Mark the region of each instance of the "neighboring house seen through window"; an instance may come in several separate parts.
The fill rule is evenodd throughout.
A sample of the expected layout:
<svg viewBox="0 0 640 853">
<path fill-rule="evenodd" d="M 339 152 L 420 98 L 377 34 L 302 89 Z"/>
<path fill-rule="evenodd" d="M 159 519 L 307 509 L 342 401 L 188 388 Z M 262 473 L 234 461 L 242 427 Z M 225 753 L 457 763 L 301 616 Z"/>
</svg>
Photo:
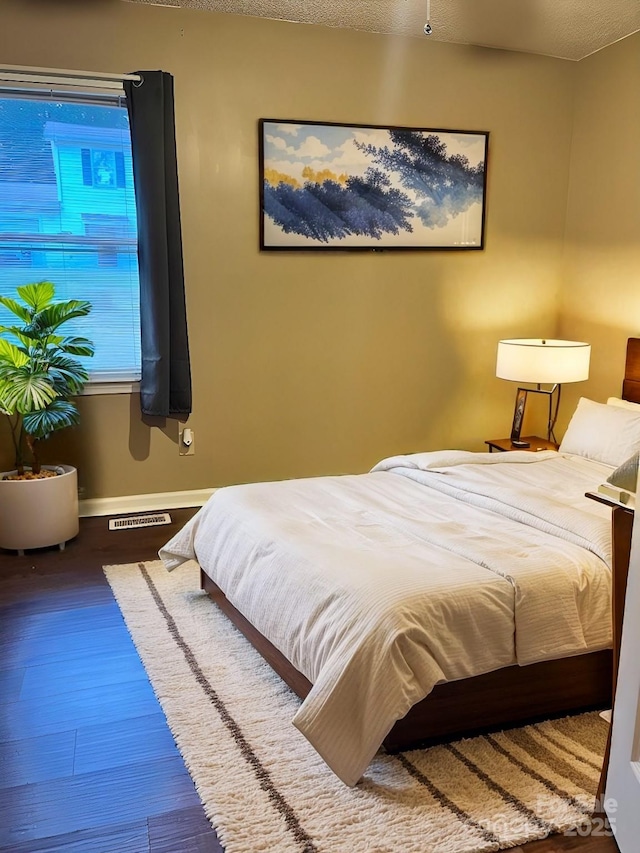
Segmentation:
<svg viewBox="0 0 640 853">
<path fill-rule="evenodd" d="M 93 381 L 132 381 L 140 378 L 140 320 L 136 213 L 128 116 L 122 94 L 88 97 L 66 95 L 5 93 L 0 88 L 0 294 L 14 296 L 16 286 L 34 281 L 49 280 L 55 284 L 57 298 L 88 299 L 92 304 L 92 314 L 78 321 L 73 332 L 93 339 L 97 354 L 86 362 Z M 9 314 L 0 305 L 0 325 L 9 320 Z"/>
</svg>

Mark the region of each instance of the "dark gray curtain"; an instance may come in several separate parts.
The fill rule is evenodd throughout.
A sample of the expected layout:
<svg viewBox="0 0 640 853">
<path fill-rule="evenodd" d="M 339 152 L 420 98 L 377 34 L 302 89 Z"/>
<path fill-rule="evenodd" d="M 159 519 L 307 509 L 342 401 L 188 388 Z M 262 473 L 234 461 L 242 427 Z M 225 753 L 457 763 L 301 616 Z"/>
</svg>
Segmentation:
<svg viewBox="0 0 640 853">
<path fill-rule="evenodd" d="M 143 82 L 124 81 L 131 133 L 138 228 L 138 250 L 141 296 L 141 340 L 142 354 L 141 409 L 146 415 L 182 418 L 191 413 L 191 383 L 185 300 L 174 117 L 173 79 L 170 74 L 160 71 L 137 71 Z"/>
</svg>

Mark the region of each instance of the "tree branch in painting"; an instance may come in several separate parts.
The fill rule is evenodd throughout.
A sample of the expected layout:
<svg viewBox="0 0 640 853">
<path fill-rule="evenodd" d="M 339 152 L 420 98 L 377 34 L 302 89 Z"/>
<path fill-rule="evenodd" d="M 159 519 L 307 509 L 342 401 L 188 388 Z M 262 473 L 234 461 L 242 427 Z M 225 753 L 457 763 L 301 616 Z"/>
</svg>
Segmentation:
<svg viewBox="0 0 640 853">
<path fill-rule="evenodd" d="M 413 210 L 427 228 L 444 227 L 449 219 L 465 211 L 474 203 L 481 202 L 484 182 L 484 163 L 479 163 L 477 167 L 472 167 L 466 157 L 458 154 L 448 157 L 446 144 L 435 134 L 425 135 L 416 131 L 389 130 L 389 136 L 393 147 L 379 147 L 354 141 L 355 146 L 389 172 L 397 174 L 402 185 L 423 200 Z"/>
<path fill-rule="evenodd" d="M 390 178 L 378 169 L 368 168 L 363 178 L 349 176 L 343 184 L 333 177 L 321 181 L 307 180 L 302 188 L 280 180 L 273 185 L 265 175 L 264 196 L 264 211 L 287 233 L 297 233 L 326 243 L 331 238 L 343 238 L 349 235 L 369 236 L 378 239 L 385 233 L 399 234 L 400 230 L 411 231 L 411 200 L 406 194 L 390 186 Z"/>
</svg>

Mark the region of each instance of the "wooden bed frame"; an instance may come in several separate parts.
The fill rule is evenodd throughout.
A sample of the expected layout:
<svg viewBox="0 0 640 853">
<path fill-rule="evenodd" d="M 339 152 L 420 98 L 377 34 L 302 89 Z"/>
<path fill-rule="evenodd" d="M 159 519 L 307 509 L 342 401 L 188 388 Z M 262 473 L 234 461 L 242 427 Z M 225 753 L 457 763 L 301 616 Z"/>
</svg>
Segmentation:
<svg viewBox="0 0 640 853">
<path fill-rule="evenodd" d="M 577 711 L 610 707 L 612 700 L 612 651 L 606 650 L 523 666 L 515 665 L 474 677 L 437 685 L 427 697 L 412 707 L 405 717 L 397 721 L 384 742 L 385 749 L 392 752 L 412 746 L 441 742 L 454 737 L 499 729 Z M 313 685 L 230 603 L 215 583 L 201 570 L 201 586 L 278 674 L 300 698 L 305 698 Z M 622 392 L 623 399 L 640 403 L 640 337 L 628 340 L 625 373 Z"/>
</svg>

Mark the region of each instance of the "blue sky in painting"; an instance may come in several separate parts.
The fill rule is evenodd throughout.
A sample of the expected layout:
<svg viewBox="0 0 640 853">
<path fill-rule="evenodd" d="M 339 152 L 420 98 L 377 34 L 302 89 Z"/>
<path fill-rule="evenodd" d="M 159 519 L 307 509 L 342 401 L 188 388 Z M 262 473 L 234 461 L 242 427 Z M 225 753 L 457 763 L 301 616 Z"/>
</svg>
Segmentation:
<svg viewBox="0 0 640 853">
<path fill-rule="evenodd" d="M 389 135 L 385 129 L 325 125 L 264 122 L 264 144 L 265 164 L 298 180 L 302 180 L 302 170 L 306 165 L 318 171 L 327 168 L 337 172 L 346 172 L 351 175 L 363 175 L 371 164 L 354 145 L 354 140 L 380 145 L 389 144 Z M 439 132 L 438 135 L 447 146 L 447 155 L 462 154 L 468 158 L 471 166 L 476 165 L 484 159 L 484 137 L 474 134 Z"/>
</svg>

